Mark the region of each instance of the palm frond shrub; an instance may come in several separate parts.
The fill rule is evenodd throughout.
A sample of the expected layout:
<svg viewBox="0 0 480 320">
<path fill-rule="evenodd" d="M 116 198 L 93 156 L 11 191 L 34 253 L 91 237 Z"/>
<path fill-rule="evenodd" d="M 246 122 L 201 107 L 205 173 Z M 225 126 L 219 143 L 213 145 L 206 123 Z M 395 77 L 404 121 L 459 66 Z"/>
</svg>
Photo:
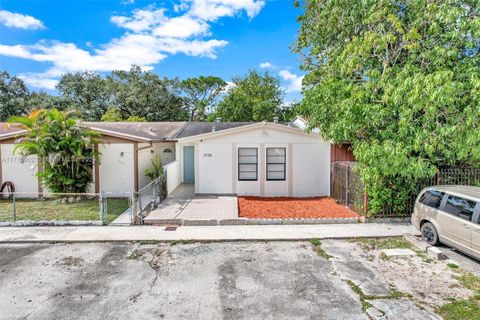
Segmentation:
<svg viewBox="0 0 480 320">
<path fill-rule="evenodd" d="M 25 157 L 35 155 L 39 157 L 39 166 L 43 166 L 43 170 L 39 170 L 38 176 L 43 180 L 43 184 L 51 193 L 85 193 L 93 179 L 93 169 L 94 161 L 98 159 L 98 152 L 94 149 L 97 142 L 98 134 L 81 125 L 72 112 L 62 112 L 54 108 L 49 110 L 34 110 L 27 116 L 13 116 L 9 120 L 10 125 L 16 125 L 27 130 L 27 134 L 19 139 L 15 151 Z"/>
</svg>

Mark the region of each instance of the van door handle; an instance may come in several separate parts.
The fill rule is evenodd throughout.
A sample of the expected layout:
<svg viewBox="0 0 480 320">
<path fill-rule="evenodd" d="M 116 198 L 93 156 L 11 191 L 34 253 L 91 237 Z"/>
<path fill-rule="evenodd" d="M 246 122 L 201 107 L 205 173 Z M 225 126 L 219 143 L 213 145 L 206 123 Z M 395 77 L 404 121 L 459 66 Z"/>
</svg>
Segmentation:
<svg viewBox="0 0 480 320">
<path fill-rule="evenodd" d="M 471 229 L 469 228 L 471 227 L 466 224 L 464 224 L 464 227 L 467 229 Z"/>
</svg>

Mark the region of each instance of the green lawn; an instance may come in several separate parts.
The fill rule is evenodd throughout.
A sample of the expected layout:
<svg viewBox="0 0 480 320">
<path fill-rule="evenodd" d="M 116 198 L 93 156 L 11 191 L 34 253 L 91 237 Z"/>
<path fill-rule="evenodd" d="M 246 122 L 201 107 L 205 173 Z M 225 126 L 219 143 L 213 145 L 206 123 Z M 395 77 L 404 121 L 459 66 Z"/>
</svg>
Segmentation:
<svg viewBox="0 0 480 320">
<path fill-rule="evenodd" d="M 471 273 L 459 270 L 457 275 L 453 276 L 465 287 L 473 291 L 475 295 L 469 299 L 459 300 L 452 299 L 450 303 L 444 305 L 437 310 L 440 315 L 446 320 L 480 320 L 480 276 L 477 276 Z"/>
<path fill-rule="evenodd" d="M 99 213 L 100 209 L 99 199 L 95 197 L 78 200 L 74 202 L 67 202 L 60 199 L 16 199 L 15 203 L 16 211 L 16 220 L 29 220 L 36 221 L 40 220 L 55 221 L 100 221 L 100 215 Z M 107 200 L 107 213 L 105 223 L 108 224 L 129 208 L 129 202 L 127 198 L 113 198 Z M 13 204 L 12 200 L 0 200 L 0 221 L 13 221 Z"/>
</svg>

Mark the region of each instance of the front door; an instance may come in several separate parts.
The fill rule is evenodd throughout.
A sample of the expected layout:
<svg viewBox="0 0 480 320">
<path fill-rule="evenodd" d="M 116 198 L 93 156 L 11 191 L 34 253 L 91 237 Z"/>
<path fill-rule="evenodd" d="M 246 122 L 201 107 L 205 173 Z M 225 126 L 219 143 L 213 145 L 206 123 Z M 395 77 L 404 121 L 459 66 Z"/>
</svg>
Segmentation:
<svg viewBox="0 0 480 320">
<path fill-rule="evenodd" d="M 183 159 L 184 168 L 183 172 L 184 182 L 186 182 L 193 183 L 195 179 L 194 164 L 194 147 L 192 146 L 184 146 L 183 151 L 183 155 L 184 155 Z"/>
</svg>

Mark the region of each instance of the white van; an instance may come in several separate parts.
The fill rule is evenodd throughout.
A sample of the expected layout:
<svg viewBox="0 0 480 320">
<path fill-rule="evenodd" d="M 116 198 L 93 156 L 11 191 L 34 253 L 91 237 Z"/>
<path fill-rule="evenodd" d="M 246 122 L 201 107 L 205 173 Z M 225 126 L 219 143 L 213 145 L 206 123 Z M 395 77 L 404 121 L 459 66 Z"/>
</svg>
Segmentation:
<svg viewBox="0 0 480 320">
<path fill-rule="evenodd" d="M 441 242 L 480 260 L 480 187 L 466 186 L 432 186 L 422 190 L 415 203 L 414 210 L 411 220 L 413 225 L 420 231 L 424 240 L 431 245 L 435 245 Z"/>
</svg>

